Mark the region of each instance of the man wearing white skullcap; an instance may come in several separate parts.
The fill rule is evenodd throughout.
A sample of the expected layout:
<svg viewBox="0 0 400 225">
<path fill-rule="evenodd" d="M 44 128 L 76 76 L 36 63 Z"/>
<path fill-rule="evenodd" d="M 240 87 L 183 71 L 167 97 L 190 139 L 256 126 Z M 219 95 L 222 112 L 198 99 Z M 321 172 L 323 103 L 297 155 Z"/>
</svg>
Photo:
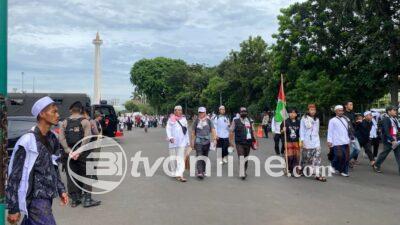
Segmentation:
<svg viewBox="0 0 400 225">
<path fill-rule="evenodd" d="M 182 113 L 182 107 L 178 105 L 174 107 L 174 113 L 170 115 L 170 116 L 167 122 L 166 129 L 167 138 L 169 142 L 169 153 L 171 158 L 170 165 L 172 173 L 176 180 L 182 182 L 188 181 L 183 176 L 185 169 L 185 149 L 189 147 L 190 145 L 188 127 L 188 123 L 185 116 Z"/>
<path fill-rule="evenodd" d="M 347 119 L 343 117 L 344 112 L 342 107 L 344 106 L 338 105 L 334 107 L 336 116 L 329 121 L 327 139 L 328 145 L 331 150 L 333 155 L 332 160 L 332 166 L 335 170 L 335 173 L 340 173 L 343 177 L 348 177 L 350 147 L 350 143 L 349 128 L 350 125 Z"/>
<path fill-rule="evenodd" d="M 364 113 L 364 119 L 360 120 L 357 120 L 355 124 L 356 136 L 358 140 L 360 145 L 360 149 L 363 147 L 370 161 L 371 166 L 375 164 L 375 161 L 374 156 L 371 150 L 371 140 L 370 135 L 373 124 L 372 119 L 373 119 L 372 114 L 369 110 Z"/>
<path fill-rule="evenodd" d="M 215 117 L 213 121 L 216 129 L 217 137 L 217 147 L 222 149 L 221 150 L 221 154 L 222 160 L 221 158 L 220 164 L 224 164 L 228 163 L 228 159 L 227 157 L 229 153 L 228 152 L 229 144 L 230 146 L 229 140 L 230 124 L 229 120 L 226 115 L 225 107 L 222 104 L 219 108 L 219 115 Z"/>
<path fill-rule="evenodd" d="M 59 119 L 58 109 L 51 98 L 47 97 L 43 97 L 34 104 L 31 111 L 33 116 L 37 117 L 37 125 L 29 132 L 21 137 L 17 142 L 14 148 L 10 161 L 8 172 L 8 184 L 6 188 L 6 198 L 9 214 L 7 219 L 12 224 L 17 223 L 21 217 L 21 213 L 25 215 L 22 224 L 55 225 L 56 223 L 52 211 L 52 202 L 54 198 L 60 197 L 62 205 L 68 204 L 68 196 L 62 183 L 56 161 L 60 157 L 59 143 L 55 134 L 50 131 L 51 127 L 57 124 Z M 33 177 L 36 179 L 22 179 L 27 177 Z M 26 203 L 29 198 L 29 204 Z"/>
</svg>

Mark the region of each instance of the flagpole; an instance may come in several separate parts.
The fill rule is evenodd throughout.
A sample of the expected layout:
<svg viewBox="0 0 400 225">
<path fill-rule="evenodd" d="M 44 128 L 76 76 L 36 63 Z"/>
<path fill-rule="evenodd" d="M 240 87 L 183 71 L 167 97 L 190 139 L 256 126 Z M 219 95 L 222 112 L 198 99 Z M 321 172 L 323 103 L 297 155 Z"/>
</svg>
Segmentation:
<svg viewBox="0 0 400 225">
<path fill-rule="evenodd" d="M 288 165 L 288 158 L 287 151 L 288 153 L 287 144 L 286 125 L 286 120 L 287 119 L 283 118 L 284 136 L 284 142 L 285 152 L 286 168 L 286 175 L 289 176 Z M 283 92 L 283 74 L 281 74 L 281 82 L 280 89 L 281 87 Z"/>
</svg>

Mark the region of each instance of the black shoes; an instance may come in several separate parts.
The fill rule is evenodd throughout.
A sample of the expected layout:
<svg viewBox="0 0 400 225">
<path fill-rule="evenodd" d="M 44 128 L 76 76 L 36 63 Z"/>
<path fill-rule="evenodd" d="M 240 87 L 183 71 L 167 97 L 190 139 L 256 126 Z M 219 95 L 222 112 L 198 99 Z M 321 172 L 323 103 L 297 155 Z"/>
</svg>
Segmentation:
<svg viewBox="0 0 400 225">
<path fill-rule="evenodd" d="M 81 200 L 71 200 L 71 206 L 70 204 L 71 208 L 74 208 L 78 206 L 82 203 Z"/>
<path fill-rule="evenodd" d="M 96 200 L 92 199 L 90 194 L 85 194 L 83 203 L 83 207 L 86 208 L 98 206 L 101 204 L 101 201 Z"/>
</svg>

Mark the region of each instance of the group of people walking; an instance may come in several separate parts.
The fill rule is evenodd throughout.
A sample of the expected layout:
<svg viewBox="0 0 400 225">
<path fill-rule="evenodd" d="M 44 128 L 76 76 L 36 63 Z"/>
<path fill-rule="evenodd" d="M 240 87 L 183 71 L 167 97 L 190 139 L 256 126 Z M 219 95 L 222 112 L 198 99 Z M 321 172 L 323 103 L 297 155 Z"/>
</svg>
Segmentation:
<svg viewBox="0 0 400 225">
<path fill-rule="evenodd" d="M 173 113 L 168 120 L 166 127 L 167 138 L 169 142 L 169 147 L 170 155 L 176 159 L 172 161 L 172 169 L 177 180 L 183 182 L 187 181 L 183 175 L 185 168 L 185 159 L 188 155 L 191 149 L 195 150 L 197 157 L 208 157 L 210 149 L 221 148 L 222 152 L 221 164 L 227 163 L 228 147 L 236 147 L 238 156 L 248 157 L 250 153 L 250 149 L 255 146 L 255 136 L 253 122 L 248 116 L 247 109 L 243 107 L 240 110 L 240 117 L 233 120 L 232 124 L 226 115 L 224 106 L 219 107 L 219 114 L 212 119 L 207 115 L 205 107 L 198 107 L 198 116 L 193 122 L 191 136 L 189 133 L 190 128 L 186 119 L 182 114 L 182 106 L 176 106 Z M 198 160 L 196 164 L 196 175 L 199 179 L 203 179 L 207 176 L 206 171 L 206 164 L 205 160 Z M 245 180 L 248 174 L 244 172 L 240 177 Z M 245 164 L 245 172 L 247 168 L 247 161 Z M 189 151 L 185 150 L 189 148 Z"/>
<path fill-rule="evenodd" d="M 335 116 L 330 119 L 327 132 L 328 157 L 331 172 L 345 177 L 349 177 L 349 168 L 353 168 L 359 164 L 358 158 L 361 151 L 363 149 L 374 171 L 381 173 L 381 167 L 389 153 L 393 151 L 400 171 L 400 143 L 399 134 L 400 124 L 397 118 L 397 107 L 390 106 L 386 108 L 386 113 L 382 115 L 377 115 L 370 111 L 366 111 L 361 115 L 356 115 L 353 111 L 353 103 L 349 101 L 342 105 L 338 105 L 334 107 Z M 253 121 L 248 117 L 247 108 L 241 107 L 238 116 L 231 121 L 226 115 L 225 106 L 220 106 L 218 115 L 211 117 L 207 116 L 205 107 L 198 108 L 198 114 L 190 130 L 187 119 L 182 114 L 182 106 L 176 106 L 173 114 L 169 117 L 166 128 L 171 156 L 176 157 L 173 168 L 177 181 L 187 182 L 184 176 L 185 162 L 192 149 L 196 151 L 196 156 L 207 157 L 214 144 L 221 149 L 221 164 L 227 163 L 228 149 L 233 147 L 239 156 L 248 157 L 252 148 L 256 148 L 257 144 Z M 298 119 L 299 112 L 294 108 L 289 108 L 287 112 L 288 118 L 278 123 L 274 116 L 269 124 L 269 115 L 264 116 L 262 125 L 267 135 L 269 126 L 274 135 L 275 153 L 280 156 L 284 157 L 287 165 L 286 175 L 296 177 L 301 176 L 306 172 L 313 175 L 316 180 L 323 182 L 328 181 L 321 170 L 322 160 L 320 133 L 320 121 L 317 115 L 317 108 L 315 104 L 309 104 L 307 112 Z M 200 180 L 207 176 L 205 160 L 196 160 L 196 175 Z M 246 160 L 244 173 L 239 175 L 241 179 L 246 179 L 247 160 Z M 383 143 L 383 151 L 378 155 L 380 139 Z M 192 131 L 190 136 L 188 130 Z"/>
<path fill-rule="evenodd" d="M 118 117 L 119 125 L 119 131 L 123 131 L 126 127 L 127 131 L 131 131 L 133 127 L 142 128 L 144 128 L 145 132 L 147 132 L 149 127 L 150 128 L 156 128 L 161 125 L 163 125 L 164 116 L 151 116 L 147 114 L 143 114 L 145 115 L 134 115 L 136 116 L 130 115 L 124 115 L 126 116 L 121 115 Z"/>
<path fill-rule="evenodd" d="M 73 182 L 71 177 L 67 176 L 67 190 L 61 180 L 57 161 L 67 158 L 69 168 L 78 175 L 90 179 L 97 179 L 96 175 L 86 175 L 87 152 L 78 153 L 77 148 L 101 137 L 102 131 L 101 127 L 102 115 L 97 112 L 91 117 L 90 109 L 83 107 L 79 101 L 70 106 L 71 115 L 60 124 L 59 137 L 51 130 L 52 126 L 57 125 L 60 120 L 56 103 L 48 96 L 38 100 L 32 107 L 32 114 L 37 120 L 37 125 L 19 139 L 15 146 L 10 160 L 6 193 L 6 200 L 8 207 L 8 222 L 15 223 L 21 219 L 21 212 L 24 216 L 22 224 L 41 224 L 52 225 L 56 224 L 52 212 L 52 200 L 60 196 L 62 205 L 70 203 L 71 207 L 76 207 L 81 204 L 85 207 L 99 206 L 102 202 L 92 199 L 90 185 Z M 189 154 L 188 150 L 193 149 L 198 157 L 207 158 L 211 149 L 221 148 L 220 164 L 227 164 L 230 149 L 236 149 L 239 159 L 245 159 L 250 155 L 251 149 L 258 149 L 253 120 L 249 116 L 246 107 L 241 107 L 238 115 L 231 121 L 228 117 L 224 106 L 219 106 L 219 114 L 212 118 L 208 116 L 205 106 L 198 108 L 198 116 L 194 119 L 191 129 L 180 105 L 176 106 L 166 122 L 166 130 L 170 155 L 176 159 L 172 161 L 171 168 L 174 177 L 181 182 L 187 181 L 184 176 L 185 160 Z M 364 149 L 374 171 L 381 174 L 381 168 L 388 155 L 393 151 L 400 172 L 400 124 L 397 118 L 398 108 L 393 106 L 387 107 L 384 115 L 378 117 L 368 110 L 361 116 L 353 113 L 353 102 L 347 102 L 343 105 L 334 106 L 335 116 L 328 121 L 327 142 L 329 149 L 328 158 L 331 162 L 332 171 L 345 177 L 349 177 L 349 168 L 357 165 L 360 152 Z M 326 182 L 319 170 L 321 162 L 320 122 L 318 118 L 316 105 L 310 104 L 306 113 L 298 119 L 298 111 L 294 108 L 287 109 L 288 119 L 278 123 L 273 117 L 271 126 L 274 136 L 276 154 L 284 157 L 287 165 L 286 174 L 290 176 L 309 172 L 319 181 Z M 196 176 L 201 180 L 207 177 L 206 162 L 199 159 L 196 163 Z M 247 159 L 244 164 L 244 169 L 238 176 L 245 181 L 247 174 Z M 378 154 L 380 136 L 383 144 L 383 151 Z M 263 121 L 263 127 L 268 122 Z M 101 135 L 87 138 L 92 135 Z M 281 139 L 284 144 L 280 146 Z M 305 171 L 306 168 L 313 171 Z"/>
<path fill-rule="evenodd" d="M 297 175 L 301 175 L 305 172 L 304 169 L 311 168 L 312 171 L 307 171 L 307 174 L 313 174 L 318 181 L 326 182 L 326 178 L 320 170 L 322 160 L 321 159 L 320 123 L 320 121 L 317 115 L 317 109 L 315 104 L 309 104 L 307 111 L 299 120 L 298 115 L 298 111 L 294 108 L 287 109 L 288 117 L 284 122 L 277 122 L 274 116 L 272 119 L 271 128 L 274 135 L 274 148 L 276 155 L 280 155 L 286 159 L 287 165 L 287 176 Z"/>
<path fill-rule="evenodd" d="M 363 148 L 369 160 L 370 165 L 374 171 L 381 173 L 381 166 L 390 152 L 394 151 L 395 160 L 397 161 L 399 173 L 400 173 L 400 151 L 398 142 L 399 140 L 399 122 L 397 118 L 398 111 L 397 107 L 392 106 L 386 107 L 386 113 L 381 116 L 375 115 L 370 111 L 363 112 L 363 115 L 356 115 L 353 111 L 353 103 L 350 100 L 343 105 L 338 105 L 334 108 L 336 116 L 329 121 L 328 130 L 328 146 L 330 150 L 329 155 L 332 165 L 334 169 L 334 173 L 347 177 L 349 176 L 349 169 L 359 164 L 358 157 Z M 383 146 L 383 150 L 378 156 L 379 142 L 380 137 L 382 140 Z"/>
</svg>

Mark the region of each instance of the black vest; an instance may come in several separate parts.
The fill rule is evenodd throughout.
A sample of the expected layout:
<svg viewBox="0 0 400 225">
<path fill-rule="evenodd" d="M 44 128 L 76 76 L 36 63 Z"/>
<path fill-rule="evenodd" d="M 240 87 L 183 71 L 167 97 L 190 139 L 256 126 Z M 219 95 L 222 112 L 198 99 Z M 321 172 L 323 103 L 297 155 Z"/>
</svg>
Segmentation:
<svg viewBox="0 0 400 225">
<path fill-rule="evenodd" d="M 251 139 L 247 139 L 247 134 L 245 124 L 242 123 L 240 118 L 234 120 L 235 126 L 234 132 L 235 134 L 235 142 L 236 144 L 245 145 L 252 145 L 252 143 L 254 139 L 252 126 L 252 122 L 250 122 L 250 125 Z"/>
</svg>

